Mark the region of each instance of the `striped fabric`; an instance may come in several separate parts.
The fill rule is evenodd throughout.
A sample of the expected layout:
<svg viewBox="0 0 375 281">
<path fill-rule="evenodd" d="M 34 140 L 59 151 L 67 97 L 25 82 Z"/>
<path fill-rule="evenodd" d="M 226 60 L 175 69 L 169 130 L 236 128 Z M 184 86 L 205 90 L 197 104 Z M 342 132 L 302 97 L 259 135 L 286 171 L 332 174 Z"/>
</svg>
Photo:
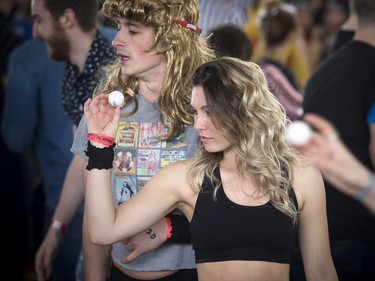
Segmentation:
<svg viewBox="0 0 375 281">
<path fill-rule="evenodd" d="M 248 0 L 201 0 L 199 1 L 201 12 L 200 24 L 199 27 L 203 28 L 202 36 L 207 36 L 209 31 L 214 28 L 225 25 L 232 25 L 239 26 L 241 29 L 247 21 L 247 4 L 252 1 Z"/>
</svg>

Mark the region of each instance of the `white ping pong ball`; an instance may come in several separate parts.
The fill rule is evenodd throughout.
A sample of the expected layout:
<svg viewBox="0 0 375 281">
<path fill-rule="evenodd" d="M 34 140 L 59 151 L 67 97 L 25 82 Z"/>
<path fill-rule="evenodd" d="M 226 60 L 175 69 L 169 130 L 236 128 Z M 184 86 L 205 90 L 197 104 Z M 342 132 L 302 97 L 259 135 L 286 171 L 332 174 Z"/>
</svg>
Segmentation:
<svg viewBox="0 0 375 281">
<path fill-rule="evenodd" d="M 124 95 L 119 91 L 115 90 L 109 94 L 108 99 L 110 104 L 115 107 L 121 105 L 124 101 Z"/>
<path fill-rule="evenodd" d="M 297 145 L 295 146 L 304 145 L 310 141 L 312 135 L 312 131 L 310 126 L 306 123 L 302 121 L 293 121 L 288 127 L 286 133 L 286 137 L 288 142 L 292 145 Z"/>
</svg>

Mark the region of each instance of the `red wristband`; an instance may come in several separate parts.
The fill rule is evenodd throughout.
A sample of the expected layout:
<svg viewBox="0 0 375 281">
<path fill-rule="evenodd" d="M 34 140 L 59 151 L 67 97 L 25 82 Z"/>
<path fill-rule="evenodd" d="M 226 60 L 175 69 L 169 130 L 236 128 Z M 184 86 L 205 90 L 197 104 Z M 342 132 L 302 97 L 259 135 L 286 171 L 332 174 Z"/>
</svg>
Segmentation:
<svg viewBox="0 0 375 281">
<path fill-rule="evenodd" d="M 171 238 L 172 234 L 172 228 L 171 219 L 170 217 L 166 217 L 166 240 L 169 240 Z"/>
<path fill-rule="evenodd" d="M 65 232 L 65 228 L 66 228 L 63 222 L 59 221 L 60 220 L 52 219 L 50 223 L 50 227 L 51 227 L 59 231 L 63 234 Z"/>
<path fill-rule="evenodd" d="M 88 139 L 102 144 L 108 147 L 113 145 L 115 139 L 111 137 L 101 133 L 88 133 L 87 136 Z"/>
</svg>

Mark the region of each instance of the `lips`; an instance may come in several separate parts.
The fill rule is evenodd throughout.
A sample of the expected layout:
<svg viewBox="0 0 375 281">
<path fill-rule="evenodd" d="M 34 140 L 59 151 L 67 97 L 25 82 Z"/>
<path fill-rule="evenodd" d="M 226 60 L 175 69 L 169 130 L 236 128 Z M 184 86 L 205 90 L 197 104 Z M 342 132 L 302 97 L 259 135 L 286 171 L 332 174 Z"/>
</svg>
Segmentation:
<svg viewBox="0 0 375 281">
<path fill-rule="evenodd" d="M 128 61 L 129 59 L 129 57 L 127 56 L 119 56 L 119 61 L 120 63 L 124 63 Z"/>
<path fill-rule="evenodd" d="M 130 57 L 122 53 L 119 53 L 118 51 L 117 55 L 119 58 L 120 63 L 124 63 L 130 59 Z"/>
<path fill-rule="evenodd" d="M 207 142 L 206 141 L 210 140 L 210 138 L 204 136 L 200 136 L 200 140 L 203 142 Z"/>
<path fill-rule="evenodd" d="M 117 54 L 117 56 L 122 57 L 127 57 L 127 55 L 119 51 L 115 54 Z"/>
</svg>

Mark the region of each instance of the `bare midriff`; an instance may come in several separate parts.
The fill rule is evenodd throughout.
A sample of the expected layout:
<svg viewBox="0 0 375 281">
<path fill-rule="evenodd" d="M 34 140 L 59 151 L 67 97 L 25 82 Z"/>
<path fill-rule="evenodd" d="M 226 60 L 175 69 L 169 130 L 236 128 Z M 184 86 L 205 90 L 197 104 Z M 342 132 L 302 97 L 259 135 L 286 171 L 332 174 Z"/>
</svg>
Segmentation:
<svg viewBox="0 0 375 281">
<path fill-rule="evenodd" d="M 197 264 L 199 281 L 213 281 L 211 280 L 220 281 L 289 281 L 289 264 L 276 263 L 272 262 L 254 261 L 226 261 L 224 262 L 217 262 L 201 263 Z"/>
</svg>

